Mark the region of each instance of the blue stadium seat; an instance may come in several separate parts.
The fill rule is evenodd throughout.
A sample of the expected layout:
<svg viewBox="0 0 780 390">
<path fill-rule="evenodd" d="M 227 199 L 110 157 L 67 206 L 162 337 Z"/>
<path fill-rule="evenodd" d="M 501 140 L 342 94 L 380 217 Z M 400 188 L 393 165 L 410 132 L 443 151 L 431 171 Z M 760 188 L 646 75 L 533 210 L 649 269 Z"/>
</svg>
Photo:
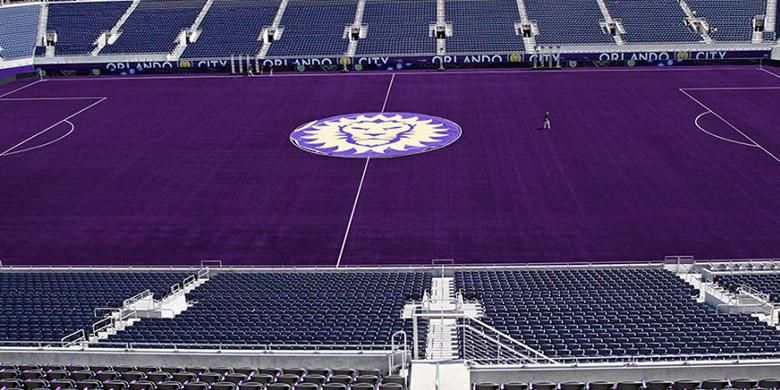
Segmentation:
<svg viewBox="0 0 780 390">
<path fill-rule="evenodd" d="M 536 38 L 538 44 L 614 44 L 614 38 L 603 31 L 599 23 L 603 18 L 597 2 L 585 2 L 577 0 L 560 0 L 556 1 L 542 0 L 525 0 L 526 9 L 530 19 L 537 22 L 539 33 Z"/>
<path fill-rule="evenodd" d="M 85 55 L 90 53 L 95 47 L 94 43 L 102 31 L 110 30 L 127 9 L 131 3 L 123 1 L 115 2 L 88 2 L 66 3 L 50 3 L 48 12 L 47 29 L 57 32 L 56 55 Z"/>
<path fill-rule="evenodd" d="M 622 38 L 628 43 L 692 42 L 701 41 L 701 36 L 687 27 L 684 22 L 686 15 L 676 0 L 605 0 L 612 17 L 621 20 L 626 31 Z"/>
<path fill-rule="evenodd" d="M 270 26 L 279 7 L 279 0 L 215 0 L 200 27 L 202 31 L 196 42 L 188 46 L 183 56 L 189 58 L 226 57 L 233 55 L 256 55 L 262 46 L 262 41 L 258 40 L 263 27 Z"/>
<path fill-rule="evenodd" d="M 751 41 L 753 30 L 752 24 L 754 16 L 765 14 L 766 1 L 758 0 L 688 0 L 689 6 L 701 17 L 706 18 L 710 25 L 711 29 L 710 36 L 717 41 Z"/>
<path fill-rule="evenodd" d="M 121 28 L 122 33 L 114 44 L 106 46 L 100 54 L 147 53 L 170 53 L 176 45 L 176 39 L 182 30 L 191 27 L 206 0 L 143 0 L 134 11 Z"/>
<path fill-rule="evenodd" d="M 0 272 L 0 307 L 8 314 L 0 324 L 0 344 L 6 345 L 12 341 L 58 341 L 64 336 L 80 329 L 91 330 L 91 325 L 100 319 L 94 317 L 93 309 L 100 307 L 119 307 L 124 300 L 148 289 L 156 294 L 158 298 L 163 294 L 168 292 L 171 286 L 183 280 L 188 275 L 184 273 L 158 272 Z"/>
<path fill-rule="evenodd" d="M 33 56 L 35 43 L 37 35 L 37 28 L 40 5 L 7 6 L 0 8 L 0 46 L 3 50 L 0 53 L 0 57 L 6 60 L 29 57 Z"/>
<path fill-rule="evenodd" d="M 447 19 L 453 23 L 453 35 L 447 39 L 446 45 L 448 53 L 513 52 L 524 51 L 523 38 L 516 34 L 514 26 L 520 19 L 519 13 L 515 0 L 489 0 L 485 1 L 463 0 L 455 0 L 446 2 L 446 11 Z"/>
<path fill-rule="evenodd" d="M 431 0 L 367 0 L 364 16 L 363 23 L 368 25 L 368 37 L 359 41 L 357 48 L 357 54 L 436 54 L 436 40 L 429 36 L 429 25 L 436 22 L 436 2 Z"/>
<path fill-rule="evenodd" d="M 349 41 L 343 38 L 344 27 L 353 23 L 357 5 L 357 1 L 319 0 L 291 0 L 286 9 L 281 24 L 284 30 L 281 40 L 272 43 L 268 55 L 273 56 L 340 56 L 346 53 Z"/>
<path fill-rule="evenodd" d="M 192 292 L 190 298 L 195 304 L 174 319 L 146 319 L 108 339 L 109 343 L 207 344 L 213 347 L 221 344 L 233 348 L 261 348 L 269 343 L 283 349 L 286 344 L 293 348 L 304 348 L 308 345 L 326 345 L 348 349 L 375 346 L 385 348 L 391 341 L 391 334 L 404 328 L 411 334 L 411 323 L 405 323 L 399 316 L 406 301 L 421 299 L 424 291 L 431 288 L 431 276 L 427 273 L 404 272 L 316 273 L 297 272 L 293 273 L 221 273 L 211 278 L 209 282 Z"/>
<path fill-rule="evenodd" d="M 487 323 L 553 358 L 579 358 L 584 360 L 618 356 L 683 355 L 697 355 L 714 354 L 730 356 L 747 353 L 760 354 L 780 351 L 780 331 L 770 327 L 747 314 L 731 314 L 717 313 L 712 307 L 698 303 L 692 298 L 697 292 L 673 273 L 660 269 L 570 269 L 566 270 L 456 272 L 456 288 L 464 291 L 467 297 L 480 299 L 484 306 Z"/>
</svg>

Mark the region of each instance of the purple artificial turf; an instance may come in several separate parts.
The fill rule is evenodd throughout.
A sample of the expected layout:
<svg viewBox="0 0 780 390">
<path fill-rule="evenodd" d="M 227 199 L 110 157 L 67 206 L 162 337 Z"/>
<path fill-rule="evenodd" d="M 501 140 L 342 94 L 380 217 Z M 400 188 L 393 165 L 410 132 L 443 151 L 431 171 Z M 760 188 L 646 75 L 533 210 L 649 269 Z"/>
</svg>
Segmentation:
<svg viewBox="0 0 780 390">
<path fill-rule="evenodd" d="M 25 265 L 42 264 L 197 264 L 202 259 L 220 259 L 232 265 L 336 265 L 350 216 L 352 221 L 340 265 L 429 264 L 432 258 L 452 258 L 458 263 L 571 261 L 660 260 L 665 255 L 682 254 L 705 258 L 764 257 L 780 256 L 780 163 L 769 155 L 780 156 L 779 112 L 780 80 L 751 66 L 714 68 L 642 69 L 626 71 L 397 73 L 388 95 L 391 74 L 302 75 L 244 78 L 55 79 L 36 84 L 6 97 L 108 97 L 104 101 L 73 118 L 74 133 L 46 147 L 0 158 L 0 258 L 7 264 Z M 400 158 L 363 160 L 319 156 L 299 150 L 288 141 L 291 130 L 306 122 L 339 114 L 379 111 L 387 95 L 386 110 L 429 114 L 452 120 L 464 129 L 460 140 L 438 151 Z M 0 146 L 12 145 L 95 101 L 12 101 L 0 98 Z M 768 151 L 718 139 L 697 129 L 693 120 L 706 110 L 678 89 L 703 87 L 775 87 L 779 90 L 696 90 L 689 93 L 754 139 Z M 708 113 L 699 124 L 727 139 L 741 136 Z M 28 143 L 26 147 L 54 140 L 69 128 L 64 124 Z M 540 130 L 544 111 L 551 111 L 553 130 Z M 24 85 L 27 81 L 0 87 L 0 95 Z M 363 185 L 353 215 L 352 210 L 362 177 Z"/>
</svg>

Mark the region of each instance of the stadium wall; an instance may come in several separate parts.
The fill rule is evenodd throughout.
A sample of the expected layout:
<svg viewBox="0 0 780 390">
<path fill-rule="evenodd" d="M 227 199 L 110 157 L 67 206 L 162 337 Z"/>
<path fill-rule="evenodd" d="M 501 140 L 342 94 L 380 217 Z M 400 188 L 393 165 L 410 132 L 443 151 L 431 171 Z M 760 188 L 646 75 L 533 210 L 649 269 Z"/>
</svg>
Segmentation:
<svg viewBox="0 0 780 390">
<path fill-rule="evenodd" d="M 559 65 L 566 68 L 620 66 L 624 67 L 645 66 L 665 66 L 755 62 L 769 59 L 771 50 L 765 49 L 746 51 L 680 51 L 561 53 L 540 55 L 524 53 L 432 56 L 380 57 L 268 58 L 264 59 L 244 58 L 187 59 L 173 60 L 128 57 L 124 60 L 115 56 L 110 59 L 95 57 L 88 62 L 67 60 L 43 61 L 36 60 L 36 67 L 42 69 L 50 75 L 56 76 L 117 74 L 128 75 L 150 73 L 245 73 L 245 68 L 252 68 L 255 74 L 272 68 L 276 71 L 324 71 L 329 72 L 352 71 L 457 68 L 530 68 L 541 63 Z"/>
<path fill-rule="evenodd" d="M 166 366 L 245 367 L 329 367 L 333 368 L 346 367 L 375 368 L 387 370 L 389 353 L 374 353 L 370 352 L 354 353 L 330 353 L 326 352 L 312 353 L 272 352 L 274 353 L 217 351 L 199 352 L 190 350 L 134 351 L 116 350 L 112 351 L 80 350 L 65 350 L 61 351 L 43 350 L 12 350 L 9 348 L 0 350 L 0 361 L 6 364 L 50 364 L 54 362 L 85 365 L 109 365 L 113 366 L 128 365 Z"/>
<path fill-rule="evenodd" d="M 25 65 L 11 68 L 0 69 L 0 85 L 4 85 L 23 78 L 32 77 L 35 75 L 35 71 L 32 65 Z"/>
</svg>

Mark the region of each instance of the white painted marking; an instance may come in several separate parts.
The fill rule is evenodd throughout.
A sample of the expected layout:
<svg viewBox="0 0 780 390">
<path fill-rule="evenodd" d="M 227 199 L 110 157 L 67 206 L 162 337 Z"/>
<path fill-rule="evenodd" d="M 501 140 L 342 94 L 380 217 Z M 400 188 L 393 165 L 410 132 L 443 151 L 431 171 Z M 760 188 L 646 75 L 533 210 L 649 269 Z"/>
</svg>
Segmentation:
<svg viewBox="0 0 780 390">
<path fill-rule="evenodd" d="M 89 100 L 106 99 L 106 97 L 42 97 L 20 98 L 4 98 L 0 97 L 0 101 L 46 101 L 69 100 Z"/>
<path fill-rule="evenodd" d="M 768 150 L 750 137 L 744 132 L 710 108 L 681 88 L 678 90 L 705 109 L 711 113 L 722 121 L 728 125 L 733 129 L 738 132 L 746 139 L 753 143 L 755 146 L 763 151 L 777 162 L 780 162 L 780 158 L 773 154 Z"/>
<path fill-rule="evenodd" d="M 40 145 L 35 146 L 27 148 L 16 150 L 11 151 L 6 153 L 0 154 L 0 157 L 10 156 L 13 155 L 31 151 L 45 147 L 55 143 L 67 137 L 73 133 L 75 129 L 75 125 L 71 122 L 65 119 L 64 123 L 70 124 L 70 130 L 66 133 L 58 138 Z"/>
<path fill-rule="evenodd" d="M 387 103 L 389 98 L 390 92 L 394 81 L 395 75 L 396 74 L 392 74 L 390 81 L 384 100 L 382 107 L 381 112 L 384 112 L 386 108 Z"/>
<path fill-rule="evenodd" d="M 697 128 L 706 134 L 724 141 L 750 147 L 757 148 L 758 146 L 754 144 L 750 144 L 726 138 L 710 132 L 700 126 L 698 122 L 700 118 L 704 116 L 712 113 L 709 111 L 705 111 L 695 118 L 694 122 Z"/>
<path fill-rule="evenodd" d="M 366 160 L 352 208 L 346 229 L 342 242 L 339 253 L 336 265 L 337 269 L 339 267 L 342 259 L 355 213 L 366 175 L 370 160 L 369 156 Z M 382 106 L 381 113 L 385 112 L 387 104 L 393 84 L 395 76 L 395 73 L 391 77 Z"/>
<path fill-rule="evenodd" d="M 336 267 L 339 267 L 341 262 L 347 241 L 353 220 L 356 209 L 362 189 L 369 164 L 370 160 L 369 156 L 366 160 L 357 192 L 355 197 L 350 215 L 344 236 L 343 238 L 336 265 Z"/>
<path fill-rule="evenodd" d="M 11 154 L 9 153 L 27 142 L 43 134 L 62 123 L 68 121 L 74 117 L 92 108 L 102 102 L 106 100 L 106 98 L 101 98 L 101 99 L 78 111 L 48 127 L 31 136 L 1 153 L 0 152 L 0 157 L 4 157 Z"/>
<path fill-rule="evenodd" d="M 775 73 L 768 70 L 762 67 L 758 69 L 766 73 L 767 73 L 776 78 L 780 79 L 780 75 L 776 74 Z"/>
<path fill-rule="evenodd" d="M 775 90 L 780 89 L 780 87 L 694 87 L 690 88 L 680 88 L 687 91 L 698 91 L 696 90 L 705 91 L 729 90 Z"/>
<path fill-rule="evenodd" d="M 22 90 L 37 84 L 44 81 L 45 80 L 40 79 L 21 87 L 8 92 L 2 95 L 0 95 L 0 98 L 3 98 L 14 93 Z"/>
</svg>

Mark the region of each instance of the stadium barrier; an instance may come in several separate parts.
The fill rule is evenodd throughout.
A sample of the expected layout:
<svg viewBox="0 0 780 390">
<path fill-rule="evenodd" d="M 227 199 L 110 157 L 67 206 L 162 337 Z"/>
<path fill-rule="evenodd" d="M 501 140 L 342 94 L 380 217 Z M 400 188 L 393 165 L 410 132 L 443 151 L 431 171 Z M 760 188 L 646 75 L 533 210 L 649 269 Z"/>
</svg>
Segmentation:
<svg viewBox="0 0 780 390">
<path fill-rule="evenodd" d="M 626 52 L 567 53 L 547 50 L 536 53 L 523 52 L 464 55 L 348 57 L 259 58 L 240 54 L 223 58 L 183 58 L 178 60 L 105 62 L 99 58 L 92 58 L 87 62 L 76 59 L 72 62 L 55 61 L 51 63 L 39 62 L 34 66 L 44 71 L 48 76 L 119 75 L 127 76 L 151 74 L 225 73 L 256 76 L 271 75 L 275 72 L 349 72 L 493 68 L 548 69 L 572 69 L 586 67 L 595 68 L 621 67 L 626 68 L 645 66 L 666 67 L 690 65 L 723 64 L 769 63 L 771 49 L 743 51 L 739 50 Z"/>
</svg>

